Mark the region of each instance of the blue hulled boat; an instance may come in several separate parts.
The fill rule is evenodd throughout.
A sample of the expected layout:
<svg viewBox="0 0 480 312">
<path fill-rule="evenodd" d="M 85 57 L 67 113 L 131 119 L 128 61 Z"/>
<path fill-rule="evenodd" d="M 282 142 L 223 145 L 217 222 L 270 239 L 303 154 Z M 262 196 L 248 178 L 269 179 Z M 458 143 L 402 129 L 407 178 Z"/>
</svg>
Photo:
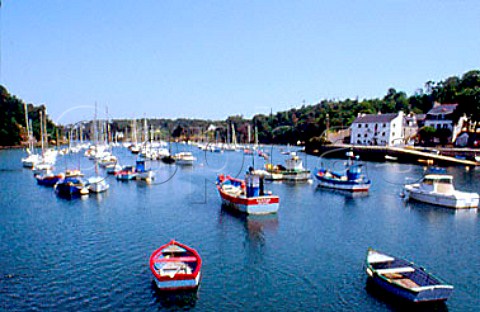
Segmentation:
<svg viewBox="0 0 480 312">
<path fill-rule="evenodd" d="M 371 182 L 365 175 L 363 171 L 363 164 L 354 163 L 354 157 L 352 151 L 347 153 L 348 160 L 345 166 L 344 172 L 335 172 L 326 168 L 315 169 L 315 177 L 318 182 L 318 186 L 335 189 L 353 192 L 367 192 L 371 186 Z"/>
<path fill-rule="evenodd" d="M 35 175 L 37 182 L 40 185 L 53 187 L 58 182 L 63 179 L 65 178 L 64 174 L 60 174 L 46 173 L 47 174 L 39 175 Z"/>
<path fill-rule="evenodd" d="M 420 302 L 443 301 L 447 300 L 453 290 L 453 286 L 446 284 L 438 278 L 426 272 L 423 268 L 405 260 L 397 258 L 384 254 L 370 248 L 367 253 L 366 266 L 366 271 L 368 275 L 376 285 L 396 296 L 411 302 Z"/>
<path fill-rule="evenodd" d="M 135 167 L 131 166 L 125 166 L 121 171 L 116 174 L 116 176 L 117 180 L 121 180 L 126 181 L 130 180 L 135 179 L 136 175 L 136 172 Z"/>
<path fill-rule="evenodd" d="M 68 196 L 78 196 L 85 195 L 89 194 L 88 182 L 80 177 L 66 177 L 65 179 L 61 180 L 55 184 L 55 190 L 59 195 Z"/>
</svg>

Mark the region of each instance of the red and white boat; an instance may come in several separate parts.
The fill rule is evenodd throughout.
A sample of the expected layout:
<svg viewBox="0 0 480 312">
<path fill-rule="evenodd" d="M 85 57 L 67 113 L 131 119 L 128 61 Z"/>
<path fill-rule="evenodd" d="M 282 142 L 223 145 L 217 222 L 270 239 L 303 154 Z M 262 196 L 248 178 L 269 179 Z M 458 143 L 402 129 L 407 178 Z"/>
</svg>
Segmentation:
<svg viewBox="0 0 480 312">
<path fill-rule="evenodd" d="M 223 204 L 226 206 L 243 213 L 257 215 L 276 213 L 279 208 L 279 196 L 273 195 L 269 192 L 265 192 L 263 188 L 263 179 L 256 175 L 247 174 L 245 181 L 228 176 L 220 175 L 217 178 L 217 187 Z"/>
<path fill-rule="evenodd" d="M 171 240 L 170 242 L 162 246 L 158 249 L 154 251 L 150 258 L 150 269 L 154 276 L 155 282 L 159 290 L 171 291 L 182 290 L 189 290 L 197 288 L 199 284 L 201 276 L 201 272 L 202 260 L 196 250 L 178 242 Z"/>
</svg>

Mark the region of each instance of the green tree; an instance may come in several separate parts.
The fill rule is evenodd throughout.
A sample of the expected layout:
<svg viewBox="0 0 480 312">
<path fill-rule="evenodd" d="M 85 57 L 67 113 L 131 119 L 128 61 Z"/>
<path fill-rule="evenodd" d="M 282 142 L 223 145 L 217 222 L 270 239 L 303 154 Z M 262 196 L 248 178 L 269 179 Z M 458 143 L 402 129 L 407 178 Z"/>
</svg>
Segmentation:
<svg viewBox="0 0 480 312">
<path fill-rule="evenodd" d="M 424 126 L 426 127 L 422 127 L 418 132 L 419 140 L 420 141 L 422 145 L 427 145 L 425 146 L 431 145 L 436 133 L 436 129 L 430 126 Z"/>
</svg>

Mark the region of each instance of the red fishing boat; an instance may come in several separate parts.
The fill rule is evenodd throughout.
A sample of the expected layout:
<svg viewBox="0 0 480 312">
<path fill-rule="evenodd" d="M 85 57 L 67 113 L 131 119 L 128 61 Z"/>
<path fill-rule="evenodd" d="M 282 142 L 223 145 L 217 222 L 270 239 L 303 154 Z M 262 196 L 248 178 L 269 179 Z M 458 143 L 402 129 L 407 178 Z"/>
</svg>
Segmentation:
<svg viewBox="0 0 480 312">
<path fill-rule="evenodd" d="M 219 175 L 217 178 L 217 188 L 222 200 L 222 204 L 235 210 L 244 213 L 258 215 L 276 213 L 279 208 L 279 196 L 273 195 L 271 193 L 264 190 L 263 182 L 263 178 L 255 175 L 247 174 L 246 179 L 244 180 L 237 179 L 230 176 Z"/>
<path fill-rule="evenodd" d="M 182 290 L 188 290 L 197 288 L 199 284 L 201 276 L 201 270 L 202 260 L 196 250 L 173 240 L 154 251 L 150 258 L 150 269 L 154 276 L 155 282 L 159 290 L 171 291 Z"/>
</svg>

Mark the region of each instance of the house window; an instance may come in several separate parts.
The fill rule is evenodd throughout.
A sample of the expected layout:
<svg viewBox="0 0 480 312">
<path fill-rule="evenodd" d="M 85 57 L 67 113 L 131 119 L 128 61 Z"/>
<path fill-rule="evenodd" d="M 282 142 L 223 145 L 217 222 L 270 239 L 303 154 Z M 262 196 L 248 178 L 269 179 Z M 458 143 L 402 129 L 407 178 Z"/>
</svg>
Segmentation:
<svg viewBox="0 0 480 312">
<path fill-rule="evenodd" d="M 359 140 L 358 139 L 357 144 L 361 144 L 361 140 Z"/>
<path fill-rule="evenodd" d="M 365 132 L 364 137 L 367 137 L 367 133 L 366 134 Z"/>
<path fill-rule="evenodd" d="M 382 136 L 385 136 L 385 132 L 382 132 Z"/>
<path fill-rule="evenodd" d="M 383 123 L 383 127 L 385 128 L 386 127 L 386 123 Z"/>
<path fill-rule="evenodd" d="M 360 124 L 358 124 L 358 128 L 361 128 L 362 125 Z"/>
<path fill-rule="evenodd" d="M 395 132 L 392 132 L 392 136 L 394 137 L 395 136 Z"/>
<path fill-rule="evenodd" d="M 359 132 L 358 137 L 361 137 L 361 134 Z"/>
</svg>

